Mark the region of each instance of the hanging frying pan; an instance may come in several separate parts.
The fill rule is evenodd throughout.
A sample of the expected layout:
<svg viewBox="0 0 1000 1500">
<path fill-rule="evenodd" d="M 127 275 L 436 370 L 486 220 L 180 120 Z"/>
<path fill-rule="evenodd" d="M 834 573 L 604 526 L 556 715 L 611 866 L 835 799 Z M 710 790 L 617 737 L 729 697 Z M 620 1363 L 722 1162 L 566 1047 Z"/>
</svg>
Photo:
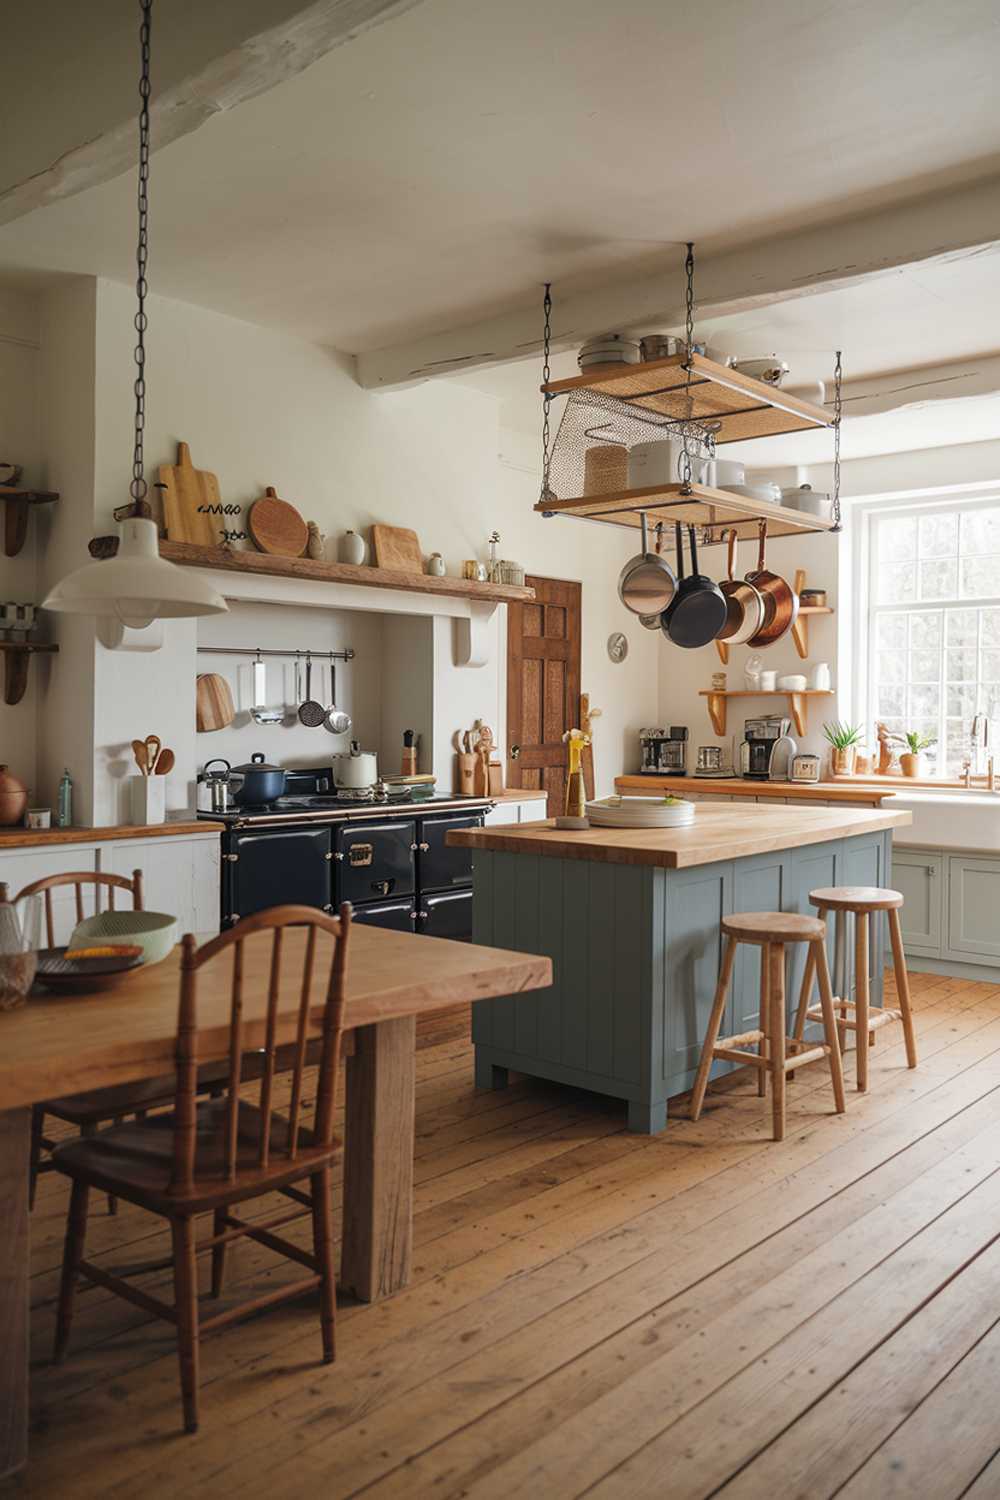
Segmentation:
<svg viewBox="0 0 1000 1500">
<path fill-rule="evenodd" d="M 764 600 L 765 614 L 762 626 L 746 643 L 752 647 L 759 648 L 773 644 L 788 632 L 797 619 L 799 607 L 798 596 L 784 578 L 765 568 L 766 520 L 760 521 L 758 564 L 757 569 L 746 575 L 746 581 L 755 587 Z"/>
<path fill-rule="evenodd" d="M 745 644 L 763 627 L 766 610 L 763 597 L 752 583 L 735 578 L 734 571 L 737 532 L 735 527 L 728 532 L 728 577 L 719 585 L 727 606 L 726 622 L 718 633 L 717 639 L 727 641 L 730 645 Z"/>
<path fill-rule="evenodd" d="M 618 590 L 621 601 L 634 615 L 645 616 L 661 613 L 669 605 L 677 590 L 677 578 L 665 559 L 649 551 L 646 515 L 644 511 L 641 515 L 641 553 L 627 561 L 619 577 Z"/>
<path fill-rule="evenodd" d="M 718 586 L 707 576 L 698 573 L 695 531 L 693 526 L 688 526 L 691 568 L 692 572 L 685 578 L 683 571 L 682 540 L 681 524 L 675 523 L 675 530 L 678 567 L 678 581 L 677 592 L 661 618 L 661 628 L 674 644 L 687 648 L 700 647 L 712 641 L 725 623 L 727 616 L 726 600 Z"/>
</svg>

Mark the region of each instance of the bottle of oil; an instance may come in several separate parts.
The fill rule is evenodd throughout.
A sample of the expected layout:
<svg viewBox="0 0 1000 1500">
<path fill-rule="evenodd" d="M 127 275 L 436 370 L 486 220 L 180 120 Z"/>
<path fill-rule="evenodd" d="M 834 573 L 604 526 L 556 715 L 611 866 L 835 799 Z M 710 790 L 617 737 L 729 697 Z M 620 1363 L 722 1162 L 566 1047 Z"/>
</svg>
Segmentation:
<svg viewBox="0 0 1000 1500">
<path fill-rule="evenodd" d="M 72 823 L 73 784 L 68 768 L 65 768 L 58 788 L 57 811 L 57 826 L 61 828 L 71 827 Z"/>
</svg>

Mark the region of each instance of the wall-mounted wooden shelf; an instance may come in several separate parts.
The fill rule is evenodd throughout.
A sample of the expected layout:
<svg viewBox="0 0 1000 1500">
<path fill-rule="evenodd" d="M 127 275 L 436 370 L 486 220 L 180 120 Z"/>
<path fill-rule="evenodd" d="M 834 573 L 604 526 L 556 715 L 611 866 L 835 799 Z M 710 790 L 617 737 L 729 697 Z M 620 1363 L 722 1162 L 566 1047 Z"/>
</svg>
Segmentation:
<svg viewBox="0 0 1000 1500">
<path fill-rule="evenodd" d="M 713 529 L 714 533 L 706 545 L 722 544 L 721 531 L 735 529 L 740 540 L 758 539 L 761 521 L 766 521 L 768 538 L 831 530 L 833 522 L 791 508 L 768 502 L 757 502 L 710 486 L 692 485 L 689 495 L 678 485 L 646 487 L 597 495 L 536 503 L 534 510 L 543 514 L 568 515 L 639 529 L 643 512 L 650 524 L 679 522 Z"/>
<path fill-rule="evenodd" d="M 0 486 L 0 500 L 4 505 L 4 552 L 9 558 L 19 554 L 26 538 L 29 510 L 32 505 L 56 501 L 59 497 L 58 492 L 44 492 Z"/>
<path fill-rule="evenodd" d="M 808 708 L 807 700 L 816 697 L 833 697 L 833 691 L 810 689 L 794 692 L 777 689 L 768 691 L 756 690 L 729 690 L 722 692 L 701 689 L 700 696 L 705 696 L 713 728 L 718 737 L 722 738 L 726 735 L 727 715 L 727 699 L 734 698 L 780 697 L 788 701 L 790 713 L 798 734 L 803 737 L 807 731 Z"/>
<path fill-rule="evenodd" d="M 534 590 L 528 587 L 485 583 L 462 579 L 401 572 L 381 568 L 267 555 L 255 552 L 160 540 L 160 556 L 183 565 L 217 569 L 241 573 L 356 585 L 465 599 L 478 602 L 509 603 L 534 601 Z"/>
<path fill-rule="evenodd" d="M 791 634 L 797 653 L 801 659 L 806 660 L 809 654 L 809 633 L 808 618 L 812 616 L 833 616 L 834 610 L 829 606 L 800 606 L 797 618 L 791 629 Z M 729 643 L 717 639 L 715 643 L 720 658 L 724 665 L 729 665 Z M 800 569 L 796 571 L 794 586 L 796 594 L 800 595 L 806 583 L 806 572 Z"/>
<path fill-rule="evenodd" d="M 541 391 L 556 395 L 591 389 L 669 418 L 718 423 L 717 445 L 832 426 L 833 418 L 824 409 L 696 354 L 691 356 L 690 406 L 686 372 L 687 356 L 682 353 L 660 360 L 631 365 L 599 366 L 583 375 L 545 384 Z"/>
<path fill-rule="evenodd" d="M 4 663 L 4 702 L 11 707 L 21 701 L 26 690 L 30 657 L 37 654 L 50 654 L 58 652 L 59 648 L 57 644 L 45 644 L 30 642 L 0 641 L 0 651 L 3 655 Z"/>
</svg>

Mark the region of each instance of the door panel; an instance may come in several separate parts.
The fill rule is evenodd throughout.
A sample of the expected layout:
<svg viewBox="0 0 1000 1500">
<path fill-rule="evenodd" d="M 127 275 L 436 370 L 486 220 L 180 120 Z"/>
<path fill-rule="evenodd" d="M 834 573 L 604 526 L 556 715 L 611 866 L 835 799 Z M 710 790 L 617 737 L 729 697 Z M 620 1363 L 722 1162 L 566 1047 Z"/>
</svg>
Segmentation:
<svg viewBox="0 0 1000 1500">
<path fill-rule="evenodd" d="M 508 745 L 519 747 L 519 754 L 508 762 L 508 785 L 517 788 L 538 790 L 547 794 L 549 816 L 562 811 L 565 795 L 566 748 L 561 739 L 568 728 L 580 726 L 580 683 L 581 587 L 579 583 L 532 577 L 525 581 L 536 590 L 536 603 L 508 606 Z"/>
<path fill-rule="evenodd" d="M 1000 860 L 962 855 L 950 855 L 949 860 L 949 907 L 947 945 L 944 956 L 990 964 L 1000 964 L 1000 924 L 997 919 L 1000 908 Z"/>
<path fill-rule="evenodd" d="M 226 879 L 224 887 L 226 894 L 224 921 L 230 923 L 275 905 L 300 904 L 329 910 L 331 901 L 330 828 L 322 827 L 241 832 L 225 838 L 225 852 L 236 856 L 235 860 L 225 859 Z"/>
<path fill-rule="evenodd" d="M 904 949 L 920 956 L 939 956 L 941 948 L 942 926 L 941 922 L 943 857 L 939 854 L 906 849 L 893 851 L 890 885 L 904 895 L 904 904 L 900 916 Z"/>
<path fill-rule="evenodd" d="M 354 907 L 353 921 L 386 929 L 409 932 L 416 930 L 416 919 L 411 899 L 405 899 L 400 901 L 377 903 Z"/>
<path fill-rule="evenodd" d="M 473 893 L 470 888 L 460 891 L 436 894 L 422 898 L 417 930 L 420 934 L 460 941 L 471 941 L 473 921 Z"/>
<path fill-rule="evenodd" d="M 449 831 L 482 827 L 484 815 L 477 813 L 423 819 L 418 826 L 418 879 L 421 892 L 429 890 L 446 890 L 460 885 L 469 886 L 472 881 L 472 851 L 466 848 L 455 848 L 446 844 Z"/>
<path fill-rule="evenodd" d="M 415 862 L 416 824 L 412 820 L 391 821 L 355 823 L 339 828 L 336 835 L 337 900 L 359 905 L 376 900 L 411 896 L 415 889 Z"/>
</svg>

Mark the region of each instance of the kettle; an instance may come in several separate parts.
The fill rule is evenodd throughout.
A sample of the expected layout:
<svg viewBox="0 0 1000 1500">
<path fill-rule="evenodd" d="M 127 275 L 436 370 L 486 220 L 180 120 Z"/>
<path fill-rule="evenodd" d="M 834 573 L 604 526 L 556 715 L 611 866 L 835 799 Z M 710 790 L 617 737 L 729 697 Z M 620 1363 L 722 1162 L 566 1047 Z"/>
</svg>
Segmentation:
<svg viewBox="0 0 1000 1500">
<path fill-rule="evenodd" d="M 208 807 L 203 807 L 199 797 L 199 810 L 205 810 L 216 814 L 231 811 L 232 799 L 230 778 L 231 764 L 223 758 L 215 758 L 205 764 L 197 779 L 197 783 L 207 788 Z M 212 766 L 220 766 L 225 769 L 219 771 L 211 771 Z"/>
</svg>

